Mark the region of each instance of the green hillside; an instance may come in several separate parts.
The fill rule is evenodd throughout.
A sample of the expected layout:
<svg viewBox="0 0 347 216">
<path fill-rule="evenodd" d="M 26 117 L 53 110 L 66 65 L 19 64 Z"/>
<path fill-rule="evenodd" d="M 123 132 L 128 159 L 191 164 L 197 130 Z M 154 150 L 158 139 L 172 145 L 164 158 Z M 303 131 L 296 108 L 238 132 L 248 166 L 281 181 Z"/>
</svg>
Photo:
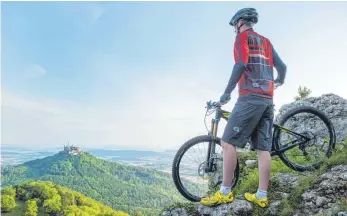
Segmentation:
<svg viewBox="0 0 347 216">
<path fill-rule="evenodd" d="M 21 165 L 10 167 L 5 167 L 2 171 L 2 185 L 17 185 L 30 180 L 50 181 L 56 184 L 61 185 L 82 193 L 92 198 L 112 207 L 112 208 L 131 213 L 140 212 L 146 215 L 155 215 L 166 205 L 179 201 L 183 201 L 182 196 L 178 193 L 173 184 L 170 174 L 144 168 L 123 165 L 116 163 L 103 160 L 95 157 L 87 153 L 83 153 L 73 156 L 61 151 L 56 155 L 27 162 Z"/>
<path fill-rule="evenodd" d="M 55 185 L 51 182 L 33 182 L 35 181 L 17 185 L 13 187 L 9 186 L 2 188 L 1 193 L 2 198 L 1 207 L 2 215 L 7 216 L 52 216 L 58 215 L 65 216 L 128 216 L 128 214 L 120 211 L 116 211 L 80 193 L 72 191 L 68 188 Z"/>
</svg>

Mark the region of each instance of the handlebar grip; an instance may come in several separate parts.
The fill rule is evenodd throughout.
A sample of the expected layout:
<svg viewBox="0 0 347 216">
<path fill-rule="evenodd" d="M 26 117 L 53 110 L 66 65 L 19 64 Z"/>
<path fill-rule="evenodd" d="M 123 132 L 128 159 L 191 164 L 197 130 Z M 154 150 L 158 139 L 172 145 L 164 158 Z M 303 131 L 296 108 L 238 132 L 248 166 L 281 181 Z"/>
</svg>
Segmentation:
<svg viewBox="0 0 347 216">
<path fill-rule="evenodd" d="M 222 105 L 220 102 L 214 102 L 211 101 L 207 102 L 207 107 L 205 108 L 212 109 L 210 108 L 215 108 Z"/>
</svg>

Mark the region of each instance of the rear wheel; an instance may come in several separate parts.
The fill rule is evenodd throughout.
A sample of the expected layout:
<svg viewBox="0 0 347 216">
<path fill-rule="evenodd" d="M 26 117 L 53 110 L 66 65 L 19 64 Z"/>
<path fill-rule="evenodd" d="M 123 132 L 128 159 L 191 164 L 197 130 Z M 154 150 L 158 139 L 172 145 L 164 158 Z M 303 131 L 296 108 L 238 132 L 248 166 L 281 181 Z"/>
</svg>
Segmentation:
<svg viewBox="0 0 347 216">
<path fill-rule="evenodd" d="M 186 142 L 178 151 L 175 156 L 172 167 L 172 175 L 175 185 L 180 193 L 186 198 L 191 201 L 197 202 L 201 200 L 201 198 L 207 196 L 209 191 L 217 190 L 222 182 L 223 164 L 222 153 L 222 149 L 220 145 L 220 139 L 218 138 L 214 140 L 211 136 L 205 136 L 198 136 Z M 205 171 L 206 161 L 209 144 L 215 141 L 215 151 L 210 160 L 213 165 L 213 169 L 210 173 Z M 233 189 L 237 183 L 239 176 L 239 164 L 237 163 L 232 184 Z"/>
<path fill-rule="evenodd" d="M 274 137 L 275 146 L 278 150 L 289 145 L 293 142 L 304 142 L 288 150 L 279 155 L 280 159 L 289 167 L 298 171 L 303 171 L 316 169 L 323 163 L 325 158 L 330 156 L 335 143 L 335 135 L 334 128 L 331 122 L 324 113 L 313 107 L 303 106 L 294 109 L 285 114 L 280 121 L 279 125 L 284 128 L 275 128 Z M 310 139 L 306 141 L 298 135 L 291 133 L 291 131 L 303 135 Z"/>
</svg>

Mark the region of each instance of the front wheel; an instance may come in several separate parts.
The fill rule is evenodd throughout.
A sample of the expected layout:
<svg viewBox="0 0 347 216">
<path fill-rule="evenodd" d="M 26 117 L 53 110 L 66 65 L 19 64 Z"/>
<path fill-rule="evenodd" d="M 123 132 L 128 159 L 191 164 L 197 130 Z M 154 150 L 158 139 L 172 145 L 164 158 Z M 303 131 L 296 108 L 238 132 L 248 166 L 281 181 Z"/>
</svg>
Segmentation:
<svg viewBox="0 0 347 216">
<path fill-rule="evenodd" d="M 179 149 L 174 158 L 172 166 L 172 175 L 175 186 L 182 195 L 189 200 L 195 202 L 199 202 L 201 198 L 207 196 L 209 192 L 213 192 L 219 187 L 222 182 L 223 165 L 222 150 L 219 138 L 214 139 L 210 136 L 205 135 L 196 137 L 188 141 Z M 209 145 L 215 143 L 215 151 L 211 153 L 210 161 L 212 164 L 212 171 L 206 172 L 206 163 Z M 239 176 L 239 164 L 237 164 L 232 182 L 232 189 L 236 186 Z"/>
<path fill-rule="evenodd" d="M 291 110 L 283 116 L 279 122 L 279 127 L 276 128 L 274 132 L 274 141 L 277 149 L 284 148 L 294 142 L 299 141 L 302 143 L 286 151 L 279 155 L 280 159 L 289 167 L 295 170 L 300 171 L 313 170 L 319 168 L 325 158 L 330 156 L 335 144 L 335 133 L 333 125 L 324 113 L 314 107 L 306 106 L 302 106 Z M 306 141 L 303 141 L 297 134 L 310 138 Z M 296 134 L 292 133 L 293 132 L 298 133 Z"/>
</svg>

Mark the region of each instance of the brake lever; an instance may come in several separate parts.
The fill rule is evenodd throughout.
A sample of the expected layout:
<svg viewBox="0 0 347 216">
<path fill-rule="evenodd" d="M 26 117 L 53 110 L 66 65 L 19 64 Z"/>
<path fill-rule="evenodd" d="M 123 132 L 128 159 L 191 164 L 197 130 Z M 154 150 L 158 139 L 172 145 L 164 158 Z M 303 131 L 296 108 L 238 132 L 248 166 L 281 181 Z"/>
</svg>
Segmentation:
<svg viewBox="0 0 347 216">
<path fill-rule="evenodd" d="M 207 108 L 209 110 L 211 107 L 211 101 L 209 101 L 205 103 L 208 105 L 204 108 Z"/>
</svg>

